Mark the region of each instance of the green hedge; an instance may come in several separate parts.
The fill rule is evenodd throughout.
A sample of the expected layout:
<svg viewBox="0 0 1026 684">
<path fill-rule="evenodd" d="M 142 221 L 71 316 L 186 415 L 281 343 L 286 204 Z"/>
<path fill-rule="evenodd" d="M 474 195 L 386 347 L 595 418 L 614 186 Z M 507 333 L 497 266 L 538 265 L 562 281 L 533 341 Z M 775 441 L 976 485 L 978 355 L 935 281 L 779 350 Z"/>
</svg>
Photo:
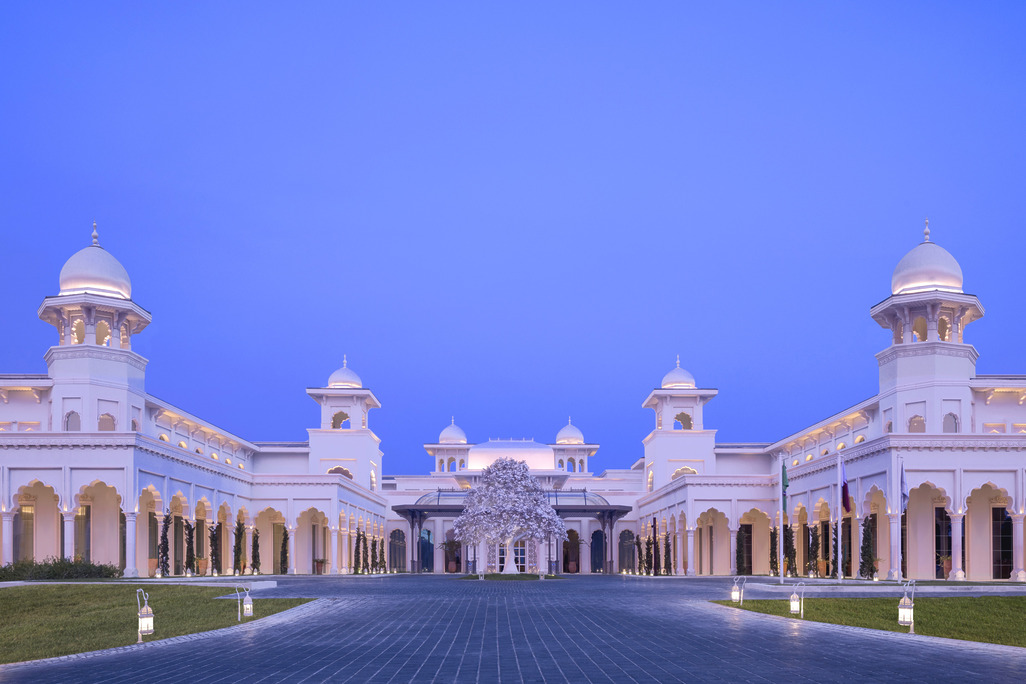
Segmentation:
<svg viewBox="0 0 1026 684">
<path fill-rule="evenodd" d="M 63 558 L 47 558 L 43 562 L 37 563 L 33 561 L 19 561 L 0 567 L 0 581 L 49 580 L 115 578 L 119 578 L 123 575 L 121 569 L 114 565 L 108 564 L 95 564 L 79 560 L 71 560 Z"/>
</svg>

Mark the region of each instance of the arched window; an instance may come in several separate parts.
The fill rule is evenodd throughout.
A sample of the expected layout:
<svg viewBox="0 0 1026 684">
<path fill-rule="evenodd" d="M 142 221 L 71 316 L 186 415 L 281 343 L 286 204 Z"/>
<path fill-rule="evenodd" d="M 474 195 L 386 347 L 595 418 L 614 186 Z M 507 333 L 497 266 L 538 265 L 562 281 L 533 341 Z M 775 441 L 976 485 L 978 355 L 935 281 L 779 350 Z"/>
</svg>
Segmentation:
<svg viewBox="0 0 1026 684">
<path fill-rule="evenodd" d="M 697 470 L 691 467 L 684 466 L 675 470 L 671 477 L 671 481 L 676 479 L 682 476 L 692 474 L 697 474 Z"/>
<path fill-rule="evenodd" d="M 693 429 L 693 422 L 691 416 L 687 413 L 682 411 L 675 416 L 674 429 L 690 430 Z"/>
<path fill-rule="evenodd" d="M 346 422 L 350 419 L 349 415 L 343 411 L 339 411 L 333 415 L 332 420 L 332 429 L 341 429 Z"/>
<path fill-rule="evenodd" d="M 892 421 L 887 421 L 885 425 L 885 433 L 893 433 L 893 425 Z"/>
<path fill-rule="evenodd" d="M 563 460 L 561 458 L 558 462 L 558 468 L 562 470 L 563 469 L 565 468 L 565 465 Z"/>
<path fill-rule="evenodd" d="M 138 422 L 136 419 L 132 419 L 130 424 L 132 432 L 133 431 L 138 431 L 139 427 L 138 426 Z"/>
<path fill-rule="evenodd" d="M 103 413 L 98 420 L 98 431 L 115 431 L 116 427 L 116 423 L 114 417 L 108 413 Z"/>
<path fill-rule="evenodd" d="M 405 533 L 401 530 L 392 530 L 389 539 L 389 556 L 388 560 L 390 569 L 400 572 L 406 572 L 406 542 Z"/>
<path fill-rule="evenodd" d="M 79 319 L 72 324 L 72 344 L 83 344 L 85 341 L 85 325 L 83 320 Z"/>
<path fill-rule="evenodd" d="M 926 341 L 927 337 L 927 320 L 923 317 L 917 317 L 913 324 L 913 334 L 915 335 L 916 341 L 921 342 Z"/>
<path fill-rule="evenodd" d="M 621 571 L 626 570 L 634 571 L 636 569 L 634 532 L 627 530 L 623 530 L 619 537 L 619 568 Z"/>
<path fill-rule="evenodd" d="M 178 447 L 183 449 L 187 449 L 188 448 L 187 443 L 183 440 L 178 442 Z"/>
<path fill-rule="evenodd" d="M 352 480 L 353 479 L 353 475 L 349 469 L 345 467 L 341 466 L 335 466 L 327 470 L 327 474 L 334 474 L 341 475 L 348 478 Z"/>
<path fill-rule="evenodd" d="M 919 415 L 915 415 L 909 420 L 908 427 L 908 433 L 926 433 L 926 426 L 925 419 Z"/>
<path fill-rule="evenodd" d="M 203 454 L 204 452 L 202 448 L 203 447 L 196 447 L 194 451 L 198 454 Z"/>
<path fill-rule="evenodd" d="M 439 459 L 438 464 L 438 471 L 440 472 L 444 472 L 445 468 L 445 464 L 444 459 Z"/>
<path fill-rule="evenodd" d="M 461 470 L 465 469 L 465 462 L 462 458 L 461 460 L 460 458 L 458 467 L 460 471 Z"/>
<path fill-rule="evenodd" d="M 866 438 L 864 435 L 859 435 L 855 437 L 854 443 L 857 444 L 865 442 Z"/>
<path fill-rule="evenodd" d="M 455 471 L 455 463 L 456 461 L 454 457 L 450 457 L 448 461 L 448 471 L 453 472 L 451 471 Z"/>
<path fill-rule="evenodd" d="M 944 416 L 943 420 L 942 429 L 944 433 L 959 433 L 958 418 L 954 413 L 949 413 Z"/>
<path fill-rule="evenodd" d="M 828 454 L 829 453 L 829 449 L 825 448 L 821 450 L 821 456 L 824 456 Z"/>
<path fill-rule="evenodd" d="M 950 341 L 951 326 L 947 318 L 941 317 L 938 322 L 938 336 L 941 341 Z"/>
<path fill-rule="evenodd" d="M 169 438 L 167 434 L 163 433 L 159 435 L 159 440 L 165 442 L 169 442 Z"/>
<path fill-rule="evenodd" d="M 647 490 L 652 492 L 654 483 L 654 472 L 651 470 L 649 470 L 647 478 Z"/>
<path fill-rule="evenodd" d="M 74 411 L 71 411 L 66 414 L 64 422 L 65 430 L 68 431 L 80 431 L 81 427 L 81 419 L 78 413 Z"/>
<path fill-rule="evenodd" d="M 99 321 L 96 326 L 96 344 L 102 346 L 106 346 L 111 337 L 109 324 L 105 321 Z"/>
<path fill-rule="evenodd" d="M 575 462 L 573 458 L 567 460 L 567 472 L 575 472 Z"/>
<path fill-rule="evenodd" d="M 893 344 L 899 344 L 903 343 L 904 339 L 904 326 L 903 321 L 897 320 L 892 328 L 893 332 Z"/>
<path fill-rule="evenodd" d="M 842 441 L 843 442 L 839 442 L 836 446 L 836 449 L 839 451 L 845 449 L 846 447 L 846 443 Z"/>
</svg>

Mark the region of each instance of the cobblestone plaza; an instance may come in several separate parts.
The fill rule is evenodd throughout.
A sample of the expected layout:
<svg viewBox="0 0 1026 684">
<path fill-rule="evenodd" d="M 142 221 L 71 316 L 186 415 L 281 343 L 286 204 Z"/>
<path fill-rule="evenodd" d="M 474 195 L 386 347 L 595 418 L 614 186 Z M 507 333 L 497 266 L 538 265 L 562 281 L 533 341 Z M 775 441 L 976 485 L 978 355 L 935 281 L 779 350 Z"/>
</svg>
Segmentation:
<svg viewBox="0 0 1026 684">
<path fill-rule="evenodd" d="M 0 667 L 0 682 L 238 681 L 261 682 L 527 682 L 738 681 L 968 681 L 1017 682 L 1026 680 L 1024 649 L 844 627 L 765 616 L 708 603 L 729 595 L 730 578 L 692 578 L 626 579 L 596 576 L 546 581 L 466 581 L 436 576 L 391 576 L 378 579 L 366 577 L 282 578 L 275 589 L 259 592 L 259 596 L 304 596 L 318 599 L 299 608 L 239 627 L 91 654 Z M 768 587 L 752 597 L 776 597 Z"/>
</svg>

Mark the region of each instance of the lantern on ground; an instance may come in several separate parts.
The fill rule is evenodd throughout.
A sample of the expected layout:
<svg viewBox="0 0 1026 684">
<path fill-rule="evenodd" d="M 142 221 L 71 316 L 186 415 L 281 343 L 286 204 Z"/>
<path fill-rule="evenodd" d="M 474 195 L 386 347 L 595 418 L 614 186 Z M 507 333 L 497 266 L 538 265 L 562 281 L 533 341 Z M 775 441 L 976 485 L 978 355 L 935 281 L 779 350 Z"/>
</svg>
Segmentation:
<svg viewBox="0 0 1026 684">
<path fill-rule="evenodd" d="M 148 594 L 142 589 L 137 589 L 138 627 L 138 639 L 137 643 L 142 643 L 142 635 L 150 635 L 154 633 L 154 614 L 152 609 L 148 605 Z M 140 602 L 140 595 L 142 599 Z"/>
<path fill-rule="evenodd" d="M 899 600 L 898 613 L 898 624 L 904 626 L 909 626 L 909 633 L 914 635 L 914 603 L 915 581 L 911 580 L 905 586 L 905 591 L 902 598 Z M 908 588 L 911 588 L 912 596 L 908 595 Z"/>
<path fill-rule="evenodd" d="M 734 583 L 731 589 L 731 602 L 743 605 L 743 598 L 744 588 L 747 581 L 747 577 L 743 578 L 739 576 L 734 578 Z M 739 587 L 739 582 L 741 583 Z"/>
<path fill-rule="evenodd" d="M 253 601 L 249 594 L 248 588 L 244 587 L 236 587 L 238 606 L 238 621 L 241 622 L 241 617 L 253 617 L 254 613 Z M 239 591 L 245 591 L 244 597 Z"/>
<path fill-rule="evenodd" d="M 790 597 L 789 602 L 789 607 L 791 615 L 800 615 L 801 618 L 804 618 L 804 600 L 805 582 L 799 582 L 796 586 L 794 591 Z"/>
</svg>

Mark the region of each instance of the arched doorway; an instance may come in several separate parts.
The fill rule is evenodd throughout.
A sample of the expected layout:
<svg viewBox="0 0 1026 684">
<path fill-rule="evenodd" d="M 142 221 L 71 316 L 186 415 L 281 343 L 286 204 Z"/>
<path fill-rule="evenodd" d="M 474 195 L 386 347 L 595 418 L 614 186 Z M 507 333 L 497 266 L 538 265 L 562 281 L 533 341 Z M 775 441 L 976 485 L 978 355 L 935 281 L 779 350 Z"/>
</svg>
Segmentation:
<svg viewBox="0 0 1026 684">
<path fill-rule="evenodd" d="M 634 532 L 628 530 L 623 530 L 619 537 L 619 564 L 618 566 L 621 571 L 625 570 L 634 571 L 637 569 L 636 563 L 635 540 Z"/>
<path fill-rule="evenodd" d="M 605 543 L 604 532 L 597 530 L 592 533 L 591 540 L 591 569 L 592 573 L 603 573 L 605 553 Z"/>
<path fill-rule="evenodd" d="M 432 531 L 428 529 L 422 529 L 419 544 L 419 556 L 421 560 L 421 572 L 426 572 L 430 573 L 434 572 L 434 548 Z"/>
<path fill-rule="evenodd" d="M 396 529 L 391 532 L 389 540 L 389 558 L 390 568 L 398 572 L 406 572 L 406 542 L 405 533 L 401 530 Z"/>
<path fill-rule="evenodd" d="M 571 529 L 567 531 L 568 535 L 568 540 L 563 542 L 563 573 L 578 573 L 580 570 L 580 554 L 581 540 L 579 535 L 576 530 Z"/>
</svg>

